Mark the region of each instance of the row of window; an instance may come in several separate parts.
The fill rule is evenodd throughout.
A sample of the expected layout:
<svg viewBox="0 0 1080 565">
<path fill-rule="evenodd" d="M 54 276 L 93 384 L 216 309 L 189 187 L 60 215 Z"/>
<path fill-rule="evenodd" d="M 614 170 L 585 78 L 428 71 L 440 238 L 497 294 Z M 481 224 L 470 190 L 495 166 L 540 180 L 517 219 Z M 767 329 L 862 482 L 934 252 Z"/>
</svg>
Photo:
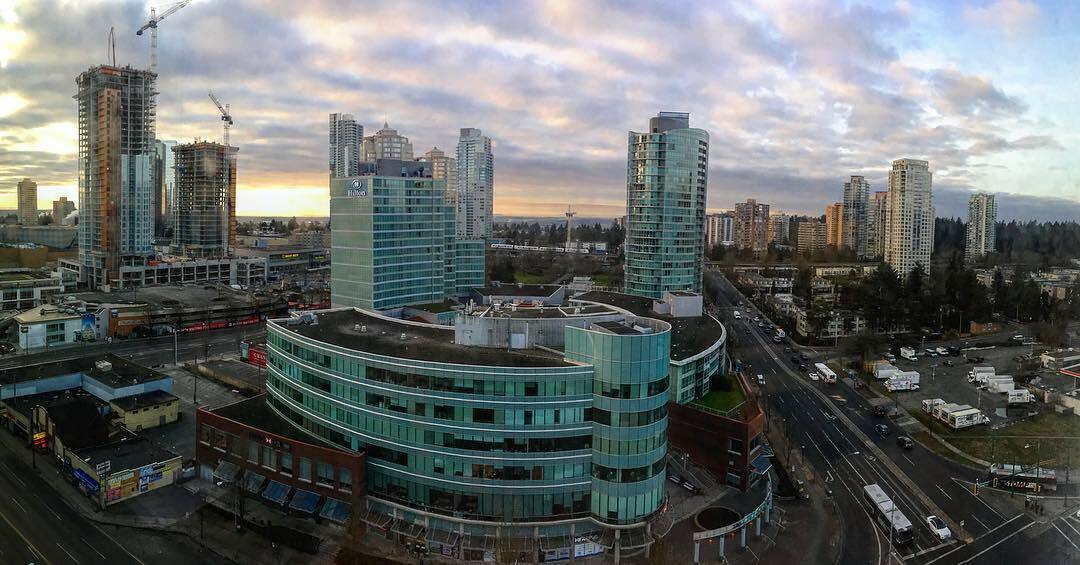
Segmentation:
<svg viewBox="0 0 1080 565">
<path fill-rule="evenodd" d="M 234 434 L 229 433 L 204 423 L 199 430 L 199 440 L 202 444 L 231 455 L 237 459 L 246 459 L 249 463 L 260 466 L 267 470 L 291 477 L 295 476 L 300 480 L 314 483 L 327 488 L 335 488 L 343 492 L 352 492 L 353 482 L 352 470 L 344 467 L 336 468 L 330 463 L 303 457 L 296 457 L 289 451 L 280 449 L 251 440 L 245 440 Z"/>
<path fill-rule="evenodd" d="M 596 478 L 607 482 L 618 483 L 629 483 L 642 481 L 663 472 L 666 466 L 665 460 L 662 458 L 651 465 L 639 467 L 619 469 L 608 467 L 594 463 L 591 466 L 591 475 Z"/>
<path fill-rule="evenodd" d="M 654 396 L 668 390 L 669 384 L 669 380 L 666 376 L 661 379 L 645 384 L 626 384 L 608 383 L 594 379 L 593 393 L 607 397 L 623 399 L 635 399 L 646 398 Z"/>
<path fill-rule="evenodd" d="M 649 410 L 638 412 L 617 412 L 594 408 L 591 409 L 591 418 L 593 422 L 614 427 L 630 427 L 643 426 L 657 422 L 666 417 L 666 405 Z"/>
</svg>

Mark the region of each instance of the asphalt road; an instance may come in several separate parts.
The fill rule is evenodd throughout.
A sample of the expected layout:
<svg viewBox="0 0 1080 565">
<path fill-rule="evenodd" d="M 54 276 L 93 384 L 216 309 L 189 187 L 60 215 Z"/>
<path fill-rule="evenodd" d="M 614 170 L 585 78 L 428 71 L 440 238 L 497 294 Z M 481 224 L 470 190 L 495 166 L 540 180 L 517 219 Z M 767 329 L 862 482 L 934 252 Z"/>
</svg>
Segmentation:
<svg viewBox="0 0 1080 565">
<path fill-rule="evenodd" d="M 37 473 L 55 473 L 56 469 L 51 462 L 40 462 L 35 472 L 0 443 L 0 563 L 9 564 L 40 563 L 52 565 L 81 565 L 98 564 L 121 565 L 142 563 L 120 545 L 73 509 Z"/>
<path fill-rule="evenodd" d="M 181 334 L 174 340 L 173 336 L 136 339 L 118 340 L 110 344 L 98 342 L 23 355 L 10 355 L 0 358 L 0 370 L 35 364 L 78 358 L 93 354 L 112 353 L 148 365 L 172 363 L 174 359 L 174 347 L 176 351 L 176 358 L 181 362 L 204 358 L 208 344 L 210 356 L 227 352 L 238 352 L 241 339 L 260 337 L 266 333 L 263 325 L 257 325 L 214 330 L 191 334 Z"/>
<path fill-rule="evenodd" d="M 1080 534 L 1073 543 L 1069 536 L 1080 532 L 1080 521 L 1070 517 L 1058 517 L 1052 523 L 1037 522 L 1025 514 L 1006 516 L 972 493 L 965 482 L 985 478 L 983 473 L 945 459 L 917 444 L 911 451 L 900 448 L 894 439 L 899 432 L 894 422 L 874 415 L 863 397 L 841 382 L 834 385 L 811 381 L 788 361 L 792 353 L 774 343 L 748 319 L 734 320 L 730 312 L 735 309 L 728 296 L 747 304 L 747 300 L 725 281 L 725 288 L 713 300 L 719 307 L 719 315 L 739 341 L 730 354 L 743 362 L 745 373 L 765 375 L 766 383 L 761 392 L 768 412 L 785 426 L 832 493 L 844 519 L 843 563 L 876 563 L 889 562 L 888 533 L 871 521 L 862 502 L 862 486 L 877 482 L 915 527 L 915 542 L 895 549 L 898 557 L 909 563 L 958 563 L 968 559 L 980 563 L 1066 563 L 1080 558 Z M 926 524 L 925 517 L 933 512 L 865 447 L 868 440 L 881 450 L 955 525 L 961 521 L 974 542 L 970 544 L 939 540 Z M 827 402 L 837 407 L 860 433 L 854 433 L 836 417 Z M 887 437 L 880 436 L 874 426 L 884 422 L 894 431 Z M 824 400 L 807 387 L 818 388 L 828 400 Z M 873 544 L 860 541 L 874 539 Z"/>
</svg>

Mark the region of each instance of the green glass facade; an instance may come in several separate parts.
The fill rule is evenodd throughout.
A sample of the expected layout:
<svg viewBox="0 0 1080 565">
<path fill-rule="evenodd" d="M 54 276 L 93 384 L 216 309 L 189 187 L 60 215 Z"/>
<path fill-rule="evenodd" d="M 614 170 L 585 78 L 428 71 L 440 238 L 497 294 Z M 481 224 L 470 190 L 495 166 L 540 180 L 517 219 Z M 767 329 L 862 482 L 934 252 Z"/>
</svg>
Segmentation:
<svg viewBox="0 0 1080 565">
<path fill-rule="evenodd" d="M 448 297 L 465 295 L 470 288 L 483 285 L 484 267 L 484 247 L 482 241 L 463 241 L 454 238 L 455 225 L 454 208 L 445 202 L 445 180 L 422 177 L 365 176 L 330 179 L 330 206 L 332 231 L 331 302 L 336 306 L 347 306 L 375 310 L 385 310 L 415 304 L 438 302 Z"/>
<path fill-rule="evenodd" d="M 624 275 L 625 293 L 660 299 L 664 291 L 687 290 L 700 293 L 702 289 L 702 267 L 704 248 L 705 209 L 707 186 L 709 135 L 704 129 L 689 128 L 689 115 L 662 113 L 651 121 L 650 132 L 630 132 L 628 138 L 627 181 L 627 216 Z"/>
<path fill-rule="evenodd" d="M 452 345 L 441 339 L 443 354 L 422 346 L 406 356 L 388 354 L 385 347 L 344 346 L 304 334 L 281 321 L 268 321 L 268 403 L 284 417 L 321 438 L 351 450 L 366 450 L 369 506 L 382 504 L 412 511 L 434 521 L 429 527 L 490 534 L 501 523 L 533 524 L 549 535 L 569 533 L 568 524 L 576 524 L 579 533 L 607 525 L 641 524 L 663 504 L 670 327 L 666 322 L 638 318 L 635 323 L 646 332 L 614 333 L 597 325 L 565 329 L 565 359 L 552 353 L 523 350 L 513 353 L 521 362 L 502 362 L 491 349 Z M 345 310 L 320 314 L 319 329 L 337 325 L 345 328 L 374 323 L 371 314 Z M 422 325 L 379 317 L 390 338 Z M 486 356 L 470 355 L 473 349 L 487 349 Z"/>
</svg>

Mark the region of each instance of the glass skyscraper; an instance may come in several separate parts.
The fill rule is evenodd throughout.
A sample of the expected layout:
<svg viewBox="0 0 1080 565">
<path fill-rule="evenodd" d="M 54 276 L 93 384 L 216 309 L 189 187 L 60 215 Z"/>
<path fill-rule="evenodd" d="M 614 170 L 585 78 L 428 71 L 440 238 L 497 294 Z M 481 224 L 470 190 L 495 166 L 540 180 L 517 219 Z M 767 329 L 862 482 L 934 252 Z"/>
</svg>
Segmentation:
<svg viewBox="0 0 1080 565">
<path fill-rule="evenodd" d="M 701 293 L 708 166 L 709 136 L 705 130 L 689 127 L 689 113 L 662 112 L 650 120 L 649 132 L 628 132 L 627 192 L 627 220 L 625 246 L 625 291 L 630 294 L 660 299 L 664 291 L 686 291 Z"/>
</svg>

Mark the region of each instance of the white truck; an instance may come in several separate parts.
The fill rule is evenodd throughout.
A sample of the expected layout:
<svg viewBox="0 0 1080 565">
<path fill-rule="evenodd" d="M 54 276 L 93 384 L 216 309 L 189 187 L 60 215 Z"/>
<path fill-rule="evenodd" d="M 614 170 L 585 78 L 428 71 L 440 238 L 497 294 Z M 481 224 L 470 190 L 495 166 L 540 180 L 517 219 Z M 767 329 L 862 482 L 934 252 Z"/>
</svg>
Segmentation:
<svg viewBox="0 0 1080 565">
<path fill-rule="evenodd" d="M 1015 389 L 1007 392 L 1007 400 L 1008 404 L 1024 404 L 1033 402 L 1033 397 L 1030 391 L 1026 389 Z"/>
<path fill-rule="evenodd" d="M 890 392 L 917 390 L 919 389 L 919 385 L 906 378 L 894 378 L 885 382 L 884 387 Z"/>
<path fill-rule="evenodd" d="M 965 409 L 972 408 L 968 405 L 961 405 L 953 403 L 942 403 L 933 407 L 933 414 L 934 418 L 942 421 L 946 420 L 949 413 Z"/>
<path fill-rule="evenodd" d="M 889 363 L 884 363 L 882 364 L 878 364 L 874 369 L 874 377 L 878 380 L 886 380 L 900 372 L 900 369 Z"/>
<path fill-rule="evenodd" d="M 900 371 L 891 377 L 893 379 L 903 379 L 908 380 L 917 385 L 920 383 L 920 373 L 916 371 Z"/>
<path fill-rule="evenodd" d="M 941 405 L 946 404 L 944 400 L 940 398 L 936 398 L 932 399 L 924 399 L 922 402 L 922 409 L 925 413 L 929 414 L 933 413 L 935 407 Z"/>
<path fill-rule="evenodd" d="M 993 366 L 981 366 L 979 367 L 974 367 L 968 374 L 968 382 L 971 383 L 983 384 L 986 382 L 987 378 L 994 375 L 996 371 Z"/>
<path fill-rule="evenodd" d="M 1014 382 L 1011 376 L 1003 375 L 996 375 L 988 378 L 986 382 L 986 391 L 993 393 L 1007 393 L 1015 388 Z"/>
<path fill-rule="evenodd" d="M 826 364 L 818 362 L 814 366 L 821 375 L 823 382 L 828 383 L 835 383 L 837 380 L 837 376 L 834 371 L 829 368 Z"/>
<path fill-rule="evenodd" d="M 966 409 L 952 412 L 947 415 L 946 424 L 955 429 L 961 429 L 989 422 L 989 418 L 983 414 L 979 409 L 969 407 Z"/>
<path fill-rule="evenodd" d="M 916 354 L 914 348 L 908 347 L 900 347 L 900 356 L 905 359 L 912 362 L 916 362 L 917 360 Z"/>
</svg>

